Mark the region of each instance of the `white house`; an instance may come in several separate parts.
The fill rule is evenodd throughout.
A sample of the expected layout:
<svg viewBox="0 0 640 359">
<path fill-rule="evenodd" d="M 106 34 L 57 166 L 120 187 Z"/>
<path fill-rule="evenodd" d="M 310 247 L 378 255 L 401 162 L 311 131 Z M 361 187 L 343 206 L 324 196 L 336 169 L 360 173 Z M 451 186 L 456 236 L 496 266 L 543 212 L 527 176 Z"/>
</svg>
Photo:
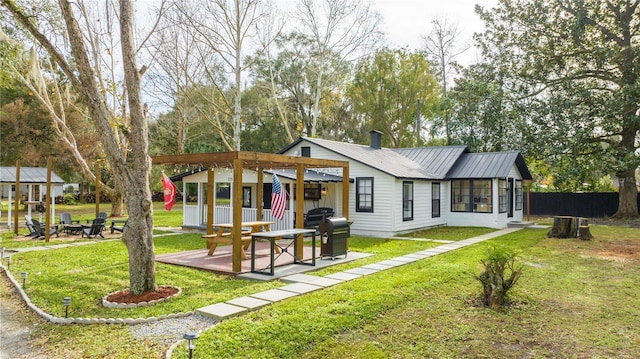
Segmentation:
<svg viewBox="0 0 640 359">
<path fill-rule="evenodd" d="M 20 198 L 17 199 L 27 205 L 27 215 L 33 215 L 36 205 L 43 201 L 46 195 L 47 173 L 47 168 L 33 167 L 20 167 Z M 0 199 L 8 201 L 7 222 L 8 228 L 12 228 L 12 220 L 13 202 L 15 200 L 16 167 L 0 167 Z M 51 171 L 51 189 L 53 197 L 63 194 L 64 180 Z M 52 219 L 55 217 L 55 201 L 52 201 L 51 212 Z M 0 205 L 0 220 L 2 217 L 2 211 Z"/>
<path fill-rule="evenodd" d="M 473 153 L 465 146 L 451 146 L 393 149 L 381 147 L 381 132 L 372 131 L 370 146 L 305 137 L 300 138 L 282 150 L 281 154 L 350 161 L 349 177 L 354 183 L 350 186 L 349 201 L 349 220 L 353 222 L 351 229 L 352 234 L 381 237 L 392 236 L 424 228 L 442 225 L 453 226 L 479 226 L 497 228 L 504 228 L 511 222 L 521 222 L 523 218 L 523 181 L 533 179 L 522 156 L 518 151 L 483 153 Z"/>
<path fill-rule="evenodd" d="M 304 175 L 304 212 L 320 207 L 334 208 L 335 216 L 347 216 L 352 223 L 350 232 L 355 235 L 387 237 L 435 226 L 475 226 L 504 228 L 511 222 L 521 222 L 523 218 L 523 182 L 532 178 L 522 155 L 518 152 L 471 153 L 467 146 L 452 146 L 391 149 L 381 147 L 381 133 L 372 130 L 372 140 L 369 146 L 305 137 L 300 138 L 279 152 L 285 155 L 348 161 L 350 182 L 348 216 L 342 213 L 342 170 L 338 168 L 307 170 Z M 243 221 L 255 220 L 257 216 L 257 200 L 263 201 L 263 219 L 272 220 L 270 205 L 272 174 L 276 173 L 288 193 L 293 194 L 296 177 L 295 171 L 272 169 L 264 171 L 262 198 L 257 198 L 257 172 L 245 169 L 243 173 Z M 174 181 L 183 180 L 184 203 L 184 227 L 206 228 L 206 196 L 207 178 L 206 171 L 194 171 L 170 177 Z M 215 223 L 231 222 L 230 195 L 226 189 L 234 179 L 231 169 L 217 168 L 215 174 L 216 202 Z M 275 220 L 274 229 L 288 229 L 294 226 L 295 197 L 290 195 L 284 221 Z"/>
</svg>

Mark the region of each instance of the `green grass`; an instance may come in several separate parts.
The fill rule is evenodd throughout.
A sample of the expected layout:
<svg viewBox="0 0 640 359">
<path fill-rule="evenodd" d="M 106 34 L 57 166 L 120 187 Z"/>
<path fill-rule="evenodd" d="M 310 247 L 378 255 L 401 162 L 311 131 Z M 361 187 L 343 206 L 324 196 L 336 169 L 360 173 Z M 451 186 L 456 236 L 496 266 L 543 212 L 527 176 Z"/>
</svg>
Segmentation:
<svg viewBox="0 0 640 359">
<path fill-rule="evenodd" d="M 569 358 L 640 358 L 640 298 L 636 293 L 640 279 L 639 260 L 613 260 L 606 256 L 612 245 L 620 245 L 640 238 L 640 230 L 620 227 L 592 226 L 593 241 L 545 239 L 546 230 L 526 229 L 491 241 L 518 250 L 526 267 L 520 283 L 512 290 L 511 305 L 497 312 L 477 305 L 480 286 L 471 275 L 480 270 L 479 261 L 485 254 L 486 244 L 479 244 L 358 279 L 278 303 L 247 315 L 223 322 L 201 335 L 196 348 L 196 358 L 412 358 L 482 358 L 556 357 Z M 198 307 L 282 285 L 279 281 L 264 283 L 238 279 L 183 267 L 158 264 L 157 283 L 176 285 L 184 290 L 179 297 L 152 307 L 121 310 L 102 308 L 96 304 L 103 295 L 127 287 L 126 251 L 122 242 L 114 241 L 80 247 L 14 255 L 11 272 L 30 271 L 26 290 L 34 304 L 55 315 L 62 314 L 61 298 L 65 296 L 74 297 L 69 316 L 110 317 L 151 316 L 191 310 Z M 56 357 L 79 358 L 161 358 L 167 348 L 155 342 L 134 339 L 126 325 L 61 326 L 38 322 L 33 326 L 32 339 L 45 344 L 47 352 Z M 436 242 L 392 240 L 352 237 L 349 242 L 350 250 L 371 253 L 375 256 L 318 271 L 313 274 L 323 275 L 440 245 Z M 156 252 L 160 254 L 203 247 L 200 235 L 180 235 L 155 238 Z M 419 233 L 419 237 L 457 240 L 481 234 L 491 230 L 449 228 L 445 227 Z M 185 346 L 179 346 L 172 358 L 187 358 Z M 3 284 L 0 296 L 9 295 Z"/>
</svg>

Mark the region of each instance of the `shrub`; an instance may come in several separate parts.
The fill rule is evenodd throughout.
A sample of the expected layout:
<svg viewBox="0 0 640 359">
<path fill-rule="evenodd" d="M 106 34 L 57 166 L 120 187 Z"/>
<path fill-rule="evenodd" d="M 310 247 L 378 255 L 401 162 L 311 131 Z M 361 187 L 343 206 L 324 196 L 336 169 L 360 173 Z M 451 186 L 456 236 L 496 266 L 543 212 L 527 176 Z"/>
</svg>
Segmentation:
<svg viewBox="0 0 640 359">
<path fill-rule="evenodd" d="M 482 284 L 483 291 L 482 296 L 483 304 L 494 309 L 498 309 L 507 301 L 507 293 L 518 281 L 521 275 L 523 269 L 523 265 L 516 266 L 517 253 L 513 251 L 505 248 L 501 248 L 491 245 L 487 251 L 487 258 L 480 261 L 484 268 L 480 274 L 474 277 Z"/>
<path fill-rule="evenodd" d="M 63 203 L 67 205 L 72 205 L 77 203 L 76 197 L 75 194 L 71 193 L 65 193 L 63 197 Z"/>
</svg>

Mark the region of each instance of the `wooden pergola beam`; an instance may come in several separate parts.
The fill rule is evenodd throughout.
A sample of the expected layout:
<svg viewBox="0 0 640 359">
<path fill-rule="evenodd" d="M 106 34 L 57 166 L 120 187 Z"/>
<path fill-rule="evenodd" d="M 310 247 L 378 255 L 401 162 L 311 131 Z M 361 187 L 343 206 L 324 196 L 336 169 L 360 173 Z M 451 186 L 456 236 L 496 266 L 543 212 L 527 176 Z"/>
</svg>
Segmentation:
<svg viewBox="0 0 640 359">
<path fill-rule="evenodd" d="M 209 167 L 232 168 L 234 173 L 233 204 L 233 220 L 232 241 L 233 245 L 232 272 L 241 272 L 241 253 L 242 249 L 241 236 L 242 208 L 242 172 L 244 168 L 257 170 L 259 178 L 257 182 L 261 184 L 263 169 L 297 169 L 296 184 L 297 198 L 304 198 L 304 171 L 308 168 L 341 168 L 343 174 L 342 193 L 342 212 L 344 217 L 348 219 L 349 199 L 349 162 L 345 161 L 315 158 L 253 152 L 236 151 L 232 152 L 223 152 L 152 156 L 152 165 L 199 165 Z M 213 204 L 212 193 L 208 197 L 207 234 L 213 233 L 213 214 L 214 208 Z M 296 202 L 296 227 L 303 228 L 303 202 Z M 210 193 L 213 186 L 213 175 L 209 174 L 208 179 L 208 186 Z M 300 244 L 298 255 L 302 255 L 302 248 Z M 261 201 L 261 196 L 256 200 Z M 302 241 L 301 237 L 297 240 Z"/>
</svg>

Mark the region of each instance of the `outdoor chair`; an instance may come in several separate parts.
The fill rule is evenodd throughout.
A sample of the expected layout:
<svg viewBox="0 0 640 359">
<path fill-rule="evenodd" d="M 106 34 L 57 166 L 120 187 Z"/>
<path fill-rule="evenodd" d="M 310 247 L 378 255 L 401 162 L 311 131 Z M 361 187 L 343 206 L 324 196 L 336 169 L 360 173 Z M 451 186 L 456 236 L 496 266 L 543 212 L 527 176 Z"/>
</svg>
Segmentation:
<svg viewBox="0 0 640 359">
<path fill-rule="evenodd" d="M 71 214 L 66 212 L 64 212 L 60 214 L 60 224 L 62 227 L 62 231 L 66 232 L 68 234 L 72 234 L 76 233 L 80 231 L 80 227 L 76 226 L 70 226 L 74 224 L 78 224 L 81 222 L 78 220 L 72 220 Z"/>
<path fill-rule="evenodd" d="M 110 228 L 111 234 L 112 234 L 117 231 L 122 233 L 124 230 L 124 228 L 127 224 L 127 220 L 112 220 Z"/>
<path fill-rule="evenodd" d="M 101 218 L 105 220 L 106 222 L 107 217 L 107 213 L 105 212 L 99 212 L 96 218 Z"/>
<path fill-rule="evenodd" d="M 38 235 L 38 233 L 34 226 L 32 219 L 33 218 L 29 215 L 25 215 L 25 223 L 30 233 L 26 236 L 31 237 L 37 237 Z"/>
<path fill-rule="evenodd" d="M 104 228 L 105 222 L 106 221 L 102 218 L 96 218 L 91 225 L 82 225 L 82 230 L 81 237 L 84 237 L 85 235 L 89 238 L 98 236 L 98 235 L 102 238 L 104 238 L 102 232 Z"/>
<path fill-rule="evenodd" d="M 37 235 L 34 239 L 40 239 L 40 237 L 45 238 L 46 236 L 45 229 L 40 222 L 32 218 L 32 222 Z M 58 237 L 59 237 L 58 225 L 54 225 L 49 228 L 49 234 L 50 236 L 54 234 Z"/>
</svg>

